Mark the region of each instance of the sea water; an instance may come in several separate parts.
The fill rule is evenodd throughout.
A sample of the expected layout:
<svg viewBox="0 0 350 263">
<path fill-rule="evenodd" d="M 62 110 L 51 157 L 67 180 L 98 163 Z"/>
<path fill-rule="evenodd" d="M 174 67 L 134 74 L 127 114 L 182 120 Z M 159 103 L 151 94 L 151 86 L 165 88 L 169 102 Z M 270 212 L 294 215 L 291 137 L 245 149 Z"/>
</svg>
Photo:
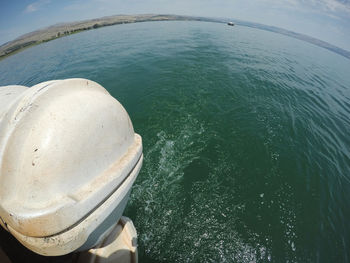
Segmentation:
<svg viewBox="0 0 350 263">
<path fill-rule="evenodd" d="M 139 235 L 139 262 L 349 262 L 350 255 L 350 60 L 317 46 L 275 33 L 239 26 L 229 27 L 224 24 L 201 22 L 146 22 L 100 28 L 57 39 L 28 49 L 0 61 L 0 85 L 19 84 L 29 86 L 48 80 L 78 77 L 91 79 L 99 83 L 124 105 L 132 120 L 135 131 L 143 136 L 144 152 L 144 165 L 134 186 L 125 214 L 133 220 Z"/>
</svg>

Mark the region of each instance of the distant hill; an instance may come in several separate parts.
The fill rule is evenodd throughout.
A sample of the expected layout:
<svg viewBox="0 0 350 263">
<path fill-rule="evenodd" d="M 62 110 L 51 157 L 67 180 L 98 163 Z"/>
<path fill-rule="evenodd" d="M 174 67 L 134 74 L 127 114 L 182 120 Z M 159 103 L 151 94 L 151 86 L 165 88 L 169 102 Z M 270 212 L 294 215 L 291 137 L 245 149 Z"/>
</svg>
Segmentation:
<svg viewBox="0 0 350 263">
<path fill-rule="evenodd" d="M 324 41 L 280 28 L 272 26 L 238 20 L 227 19 L 223 18 L 214 18 L 190 16 L 153 14 L 145 14 L 141 15 L 121 15 L 104 17 L 100 18 L 69 23 L 62 23 L 28 33 L 19 37 L 12 41 L 5 43 L 0 46 L 0 59 L 4 58 L 31 46 L 35 45 L 72 34 L 87 30 L 90 30 L 105 26 L 109 26 L 119 24 L 152 21 L 201 21 L 223 23 L 227 23 L 227 21 L 232 21 L 237 25 L 245 26 L 278 33 L 299 39 L 327 49 L 350 59 L 350 52 L 330 44 Z"/>
<path fill-rule="evenodd" d="M 105 26 L 109 26 L 119 24 L 152 21 L 186 20 L 192 20 L 201 21 L 202 18 L 191 17 L 187 16 L 169 15 L 159 15 L 148 14 L 144 15 L 121 15 L 104 17 L 96 19 L 87 20 L 69 23 L 63 23 L 57 24 L 52 26 L 28 33 L 19 37 L 0 46 L 0 59 L 28 47 L 52 40 L 61 37 L 80 32 L 85 30 L 89 30 L 94 29 Z M 208 20 L 206 21 L 211 21 L 210 17 Z"/>
<path fill-rule="evenodd" d="M 324 48 L 350 59 L 350 52 L 321 40 L 302 34 L 291 31 L 276 27 L 272 26 L 265 25 L 257 23 L 248 22 L 246 21 L 237 20 L 234 22 L 238 25 L 250 27 L 264 30 L 281 34 L 305 41 L 320 47 Z"/>
</svg>

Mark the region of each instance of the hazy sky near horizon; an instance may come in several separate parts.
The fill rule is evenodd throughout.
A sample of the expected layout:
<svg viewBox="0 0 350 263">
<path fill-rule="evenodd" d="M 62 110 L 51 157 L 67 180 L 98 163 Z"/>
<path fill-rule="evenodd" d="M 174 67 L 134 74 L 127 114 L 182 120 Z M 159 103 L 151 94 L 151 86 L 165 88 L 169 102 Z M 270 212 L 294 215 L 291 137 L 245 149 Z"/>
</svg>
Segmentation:
<svg viewBox="0 0 350 263">
<path fill-rule="evenodd" d="M 301 33 L 320 39 L 342 48 L 350 50 L 350 0 L 222 0 L 128 0 L 11 0 L 0 0 L 0 45 L 21 35 L 57 23 L 74 21 L 111 15 L 122 14 L 159 13 L 216 17 L 223 17 L 243 20 L 275 26 Z"/>
</svg>

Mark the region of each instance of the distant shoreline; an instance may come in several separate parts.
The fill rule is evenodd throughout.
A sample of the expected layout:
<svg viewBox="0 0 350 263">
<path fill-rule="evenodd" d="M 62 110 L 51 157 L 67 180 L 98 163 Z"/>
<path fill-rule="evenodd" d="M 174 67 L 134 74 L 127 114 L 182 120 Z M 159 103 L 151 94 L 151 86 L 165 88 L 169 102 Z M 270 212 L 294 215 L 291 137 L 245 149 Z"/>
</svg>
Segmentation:
<svg viewBox="0 0 350 263">
<path fill-rule="evenodd" d="M 94 19 L 62 24 L 55 25 L 45 28 L 23 35 L 16 39 L 8 42 L 0 46 L 0 60 L 11 55 L 19 52 L 27 48 L 62 37 L 88 30 L 96 29 L 100 27 L 131 23 L 153 21 L 197 21 L 218 22 L 222 22 L 217 19 L 190 16 L 168 15 L 152 15 L 121 15 L 105 17 Z"/>
<path fill-rule="evenodd" d="M 62 37 L 88 30 L 96 29 L 101 27 L 121 24 L 152 21 L 200 21 L 222 23 L 227 23 L 227 21 L 232 21 L 237 25 L 250 27 L 281 34 L 305 41 L 336 53 L 349 59 L 350 59 L 350 52 L 321 40 L 302 34 L 297 33 L 277 27 L 244 21 L 221 18 L 214 18 L 190 16 L 153 14 L 147 14 L 145 15 L 123 15 L 111 16 L 69 23 L 66 23 L 55 25 L 32 32 L 21 36 L 0 46 L 0 60 L 17 53 L 27 48 L 46 42 Z"/>
</svg>

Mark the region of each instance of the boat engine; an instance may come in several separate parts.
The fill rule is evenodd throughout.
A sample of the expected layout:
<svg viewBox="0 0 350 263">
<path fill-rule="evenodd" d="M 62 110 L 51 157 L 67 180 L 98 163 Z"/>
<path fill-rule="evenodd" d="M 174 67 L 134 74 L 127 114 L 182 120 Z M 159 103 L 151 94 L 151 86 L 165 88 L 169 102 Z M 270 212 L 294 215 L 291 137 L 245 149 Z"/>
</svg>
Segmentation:
<svg viewBox="0 0 350 263">
<path fill-rule="evenodd" d="M 143 158 L 141 136 L 135 133 L 128 114 L 121 104 L 115 99 L 101 86 L 95 82 L 85 79 L 67 79 L 43 82 L 29 88 L 24 86 L 10 86 L 0 87 L 0 224 L 27 248 L 41 255 L 50 256 L 64 255 L 72 252 L 89 250 L 95 248 L 93 253 L 98 254 L 104 240 L 108 239 L 110 245 L 122 231 L 118 225 L 128 200 L 131 188 L 140 170 Z M 131 221 L 122 217 L 122 227 L 129 227 L 127 233 L 132 249 L 136 249 L 136 233 Z M 115 252 L 115 246 L 107 253 Z"/>
</svg>

